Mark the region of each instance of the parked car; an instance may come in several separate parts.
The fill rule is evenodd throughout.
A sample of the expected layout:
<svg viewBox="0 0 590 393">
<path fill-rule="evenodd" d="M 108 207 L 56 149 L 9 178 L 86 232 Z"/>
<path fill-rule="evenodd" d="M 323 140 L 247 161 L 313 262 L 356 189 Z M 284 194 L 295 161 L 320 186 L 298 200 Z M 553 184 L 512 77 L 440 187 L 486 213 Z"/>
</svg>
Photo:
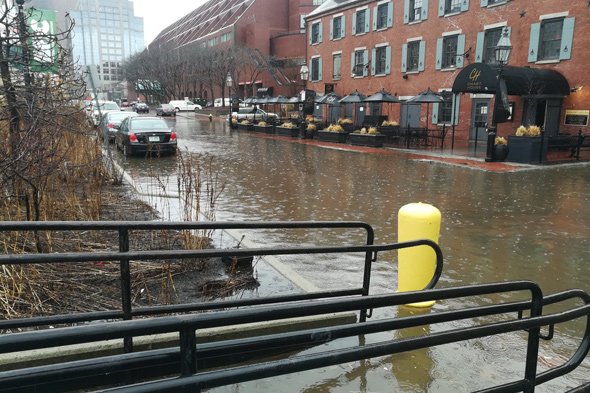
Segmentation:
<svg viewBox="0 0 590 393">
<path fill-rule="evenodd" d="M 172 105 L 168 104 L 162 104 L 156 108 L 156 116 L 176 116 L 176 111 L 174 107 Z"/>
<path fill-rule="evenodd" d="M 139 102 L 134 105 L 134 111 L 137 113 L 149 113 L 149 107 L 146 103 L 140 102 Z"/>
<path fill-rule="evenodd" d="M 134 117 L 128 117 L 123 120 L 115 135 L 115 143 L 117 148 L 122 151 L 125 156 L 154 154 L 159 155 L 165 153 L 175 154 L 177 149 L 177 139 L 176 134 L 168 125 L 165 120 L 157 117 L 150 117 L 136 116 Z"/>
<path fill-rule="evenodd" d="M 120 126 L 121 123 L 125 118 L 138 116 L 138 114 L 133 112 L 123 111 L 117 112 L 109 112 L 104 115 L 100 123 L 100 136 L 103 140 L 106 135 L 108 135 L 109 142 L 113 142 L 115 139 L 116 132 Z"/>
<path fill-rule="evenodd" d="M 173 106 L 177 112 L 182 111 L 190 111 L 201 110 L 202 106 L 196 104 L 189 100 L 173 100 L 168 103 Z"/>
<path fill-rule="evenodd" d="M 265 121 L 270 120 L 275 121 L 278 117 L 278 115 L 274 113 L 270 113 L 263 110 L 259 108 L 253 107 L 245 107 L 241 108 L 240 107 L 238 112 L 232 112 L 232 117 L 237 118 L 238 121 L 245 119 L 252 120 L 263 120 Z"/>
<path fill-rule="evenodd" d="M 98 104 L 94 103 L 92 107 L 92 112 L 91 121 L 94 126 L 98 126 L 100 122 L 102 116 L 109 112 L 116 111 L 121 111 L 121 109 L 116 102 L 112 101 L 99 101 Z"/>
</svg>

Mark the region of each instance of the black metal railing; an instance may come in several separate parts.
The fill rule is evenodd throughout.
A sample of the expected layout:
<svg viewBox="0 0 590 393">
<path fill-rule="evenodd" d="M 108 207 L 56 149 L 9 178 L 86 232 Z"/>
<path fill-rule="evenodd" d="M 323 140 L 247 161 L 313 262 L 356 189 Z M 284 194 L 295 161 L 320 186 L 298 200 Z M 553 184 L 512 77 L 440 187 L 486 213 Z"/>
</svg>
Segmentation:
<svg viewBox="0 0 590 393">
<path fill-rule="evenodd" d="M 590 350 L 590 296 L 582 290 L 571 290 L 543 297 L 541 289 L 533 282 L 523 281 L 474 285 L 451 288 L 433 289 L 442 274 L 443 259 L 441 250 L 433 241 L 424 240 L 375 246 L 373 228 L 362 222 L 171 223 L 157 222 L 2 222 L 0 231 L 73 231 L 104 230 L 117 232 L 119 251 L 90 253 L 30 254 L 0 255 L 0 264 L 62 263 L 102 261 L 117 261 L 121 263 L 122 310 L 0 321 L 0 330 L 111 319 L 115 321 L 0 335 L 0 354 L 8 355 L 14 352 L 49 349 L 59 352 L 61 346 L 97 343 L 104 340 L 123 340 L 125 352 L 107 355 L 100 353 L 84 360 L 54 359 L 48 365 L 18 367 L 0 372 L 0 392 L 62 392 L 83 389 L 103 389 L 116 386 L 109 391 L 142 392 L 193 392 L 216 387 L 430 347 L 513 332 L 526 335 L 526 353 L 523 378 L 483 390 L 487 392 L 534 392 L 536 386 L 569 373 L 581 364 Z M 221 257 L 225 256 L 304 255 L 324 253 L 362 253 L 364 268 L 362 284 L 356 288 L 249 299 L 150 307 L 132 307 L 129 261 Z M 224 229 L 256 230 L 265 229 L 363 230 L 365 245 L 236 249 L 130 251 L 130 230 L 220 230 Z M 437 260 L 433 277 L 426 287 L 430 290 L 378 295 L 369 295 L 371 266 L 379 252 L 423 245 L 433 248 Z M 199 333 L 205 330 L 302 317 L 329 315 L 341 312 L 359 312 L 359 323 L 334 324 L 319 328 L 305 328 L 284 332 L 261 331 L 252 337 L 224 339 L 213 342 L 198 342 Z M 586 326 L 578 348 L 567 362 L 543 372 L 536 372 L 540 340 L 551 340 L 555 335 L 554 325 L 584 317 Z M 482 295 L 494 299 L 481 306 L 440 311 L 433 309 L 429 314 L 395 318 L 368 319 L 371 310 L 434 300 L 457 299 L 456 305 Z M 177 333 L 180 342 L 175 347 L 132 352 L 134 338 L 163 333 Z M 365 335 L 420 326 L 426 328 L 437 324 L 434 334 L 428 328 L 422 336 L 364 343 Z M 298 349 L 332 342 L 345 337 L 358 337 L 359 345 L 339 345 L 307 355 L 297 354 Z M 473 326 L 458 328 L 448 322 L 475 319 Z M 542 314 L 545 305 L 558 305 L 564 309 L 558 312 Z M 508 293 L 528 299 L 516 302 L 504 300 Z M 272 360 L 260 361 L 260 355 L 271 355 Z M 290 350 L 286 359 L 276 356 Z M 132 319 L 139 316 L 151 318 Z"/>
</svg>

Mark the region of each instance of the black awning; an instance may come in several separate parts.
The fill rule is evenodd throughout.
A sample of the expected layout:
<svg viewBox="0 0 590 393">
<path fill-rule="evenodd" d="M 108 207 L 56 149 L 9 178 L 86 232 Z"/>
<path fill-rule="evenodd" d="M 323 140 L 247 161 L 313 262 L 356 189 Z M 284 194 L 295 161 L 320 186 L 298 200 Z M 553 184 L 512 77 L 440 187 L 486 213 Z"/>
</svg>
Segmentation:
<svg viewBox="0 0 590 393">
<path fill-rule="evenodd" d="M 563 75 L 556 71 L 536 68 L 506 66 L 502 68 L 501 76 L 505 81 L 508 95 L 528 96 L 529 95 L 550 95 L 567 96 L 570 92 L 570 88 L 569 84 Z M 495 94 L 498 87 L 498 79 L 499 67 L 489 65 L 482 63 L 474 63 L 464 68 L 457 76 L 453 84 L 452 91 L 455 93 L 462 92 Z"/>
</svg>

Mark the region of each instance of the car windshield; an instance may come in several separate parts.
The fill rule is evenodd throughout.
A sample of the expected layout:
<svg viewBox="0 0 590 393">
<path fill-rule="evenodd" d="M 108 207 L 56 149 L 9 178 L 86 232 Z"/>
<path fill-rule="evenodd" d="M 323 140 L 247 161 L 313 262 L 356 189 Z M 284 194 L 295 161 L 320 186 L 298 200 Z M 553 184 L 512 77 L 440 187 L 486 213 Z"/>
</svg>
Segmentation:
<svg viewBox="0 0 590 393">
<path fill-rule="evenodd" d="M 135 130 L 139 129 L 144 130 L 165 129 L 169 128 L 165 121 L 160 119 L 142 119 L 138 118 L 131 123 L 131 129 Z"/>
<path fill-rule="evenodd" d="M 162 104 L 161 108 L 162 107 L 164 109 L 172 109 L 173 107 L 172 105 L 166 104 Z"/>
<path fill-rule="evenodd" d="M 105 104 L 101 104 L 100 107 L 101 110 L 118 110 L 120 109 L 117 104 L 113 103 L 103 103 Z"/>
</svg>

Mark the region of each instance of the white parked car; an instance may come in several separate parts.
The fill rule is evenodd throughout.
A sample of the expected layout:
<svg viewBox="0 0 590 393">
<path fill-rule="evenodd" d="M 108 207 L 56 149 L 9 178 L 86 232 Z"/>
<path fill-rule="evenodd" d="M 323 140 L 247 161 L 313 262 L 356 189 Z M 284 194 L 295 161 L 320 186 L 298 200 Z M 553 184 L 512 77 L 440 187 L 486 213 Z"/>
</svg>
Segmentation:
<svg viewBox="0 0 590 393">
<path fill-rule="evenodd" d="M 251 120 L 262 120 L 266 121 L 270 119 L 271 120 L 276 120 L 278 116 L 274 113 L 270 113 L 263 110 L 259 108 L 251 107 L 241 107 L 238 112 L 232 112 L 232 117 L 237 118 L 238 121 L 245 119 Z"/>
<path fill-rule="evenodd" d="M 122 110 L 116 102 L 112 101 L 99 101 L 98 104 L 93 103 L 92 110 L 91 121 L 94 126 L 98 126 L 100 124 L 101 118 L 104 114 L 109 112 L 116 111 L 120 111 Z"/>
<path fill-rule="evenodd" d="M 189 100 L 173 100 L 168 103 L 173 106 L 177 112 L 182 111 L 190 111 L 201 110 L 203 106 L 196 104 Z"/>
</svg>

